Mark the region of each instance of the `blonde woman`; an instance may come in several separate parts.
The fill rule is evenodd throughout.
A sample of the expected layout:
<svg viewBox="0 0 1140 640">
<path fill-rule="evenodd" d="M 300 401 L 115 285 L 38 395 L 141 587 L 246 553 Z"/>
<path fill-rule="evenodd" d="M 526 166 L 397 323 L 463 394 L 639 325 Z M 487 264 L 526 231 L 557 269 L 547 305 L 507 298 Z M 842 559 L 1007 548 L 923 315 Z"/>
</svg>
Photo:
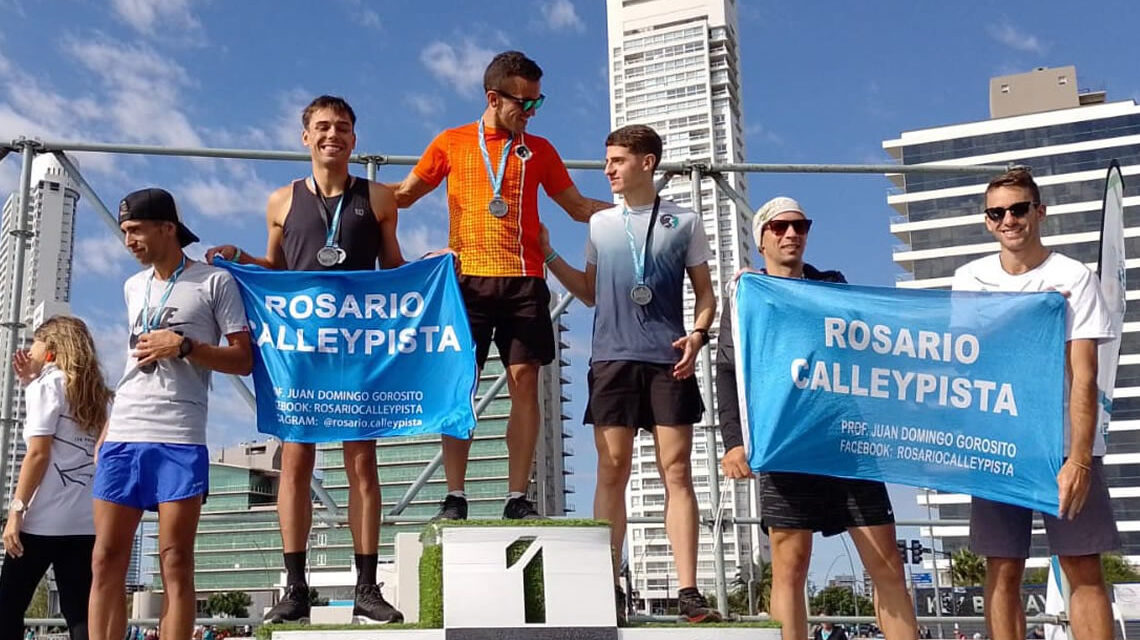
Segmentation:
<svg viewBox="0 0 1140 640">
<path fill-rule="evenodd" d="M 84 322 L 70 316 L 55 316 L 46 321 L 34 333 L 34 341 L 29 350 L 16 352 L 12 364 L 25 390 L 27 413 L 23 434 L 27 449 L 3 532 L 5 555 L 0 581 L 0 638 L 19 638 L 23 636 L 23 617 L 38 584 L 49 566 L 53 566 L 60 594 L 61 606 L 72 640 L 87 640 L 88 597 L 92 580 L 91 559 L 95 537 L 92 510 L 92 484 L 96 444 L 107 421 L 108 405 L 112 395 L 100 371 L 93 340 Z"/>
</svg>

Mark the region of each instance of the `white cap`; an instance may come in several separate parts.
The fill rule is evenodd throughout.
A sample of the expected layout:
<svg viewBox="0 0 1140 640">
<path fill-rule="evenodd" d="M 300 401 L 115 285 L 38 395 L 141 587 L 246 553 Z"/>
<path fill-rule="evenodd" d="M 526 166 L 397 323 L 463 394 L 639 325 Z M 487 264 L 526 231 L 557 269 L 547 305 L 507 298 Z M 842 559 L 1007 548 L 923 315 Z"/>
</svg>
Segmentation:
<svg viewBox="0 0 1140 640">
<path fill-rule="evenodd" d="M 760 207 L 756 212 L 753 221 L 753 226 L 754 238 L 758 247 L 761 243 L 762 229 L 765 224 L 781 213 L 790 212 L 794 211 L 806 215 L 798 202 L 790 197 L 782 196 L 778 196 L 773 198 Z"/>
</svg>

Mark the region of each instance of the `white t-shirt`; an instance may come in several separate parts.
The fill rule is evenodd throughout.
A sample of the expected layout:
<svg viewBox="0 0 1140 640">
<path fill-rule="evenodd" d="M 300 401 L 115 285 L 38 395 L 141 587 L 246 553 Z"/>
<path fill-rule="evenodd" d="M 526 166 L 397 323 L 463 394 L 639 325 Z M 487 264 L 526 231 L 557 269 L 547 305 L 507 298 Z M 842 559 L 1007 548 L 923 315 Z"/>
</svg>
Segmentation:
<svg viewBox="0 0 1140 640">
<path fill-rule="evenodd" d="M 1099 280 L 1084 264 L 1056 252 L 1051 252 L 1044 262 L 1033 269 L 1021 274 L 1009 274 L 1002 267 L 997 253 L 973 261 L 957 269 L 953 278 L 952 289 L 958 291 L 1036 292 L 1054 290 L 1070 293 L 1067 299 L 1066 341 L 1090 339 L 1100 342 L 1114 338 L 1110 317 L 1101 292 Z M 1064 438 L 1065 456 L 1070 452 L 1070 425 L 1068 405 L 1069 385 L 1066 380 L 1064 403 Z M 1103 456 L 1106 451 L 1104 436 L 1097 428 L 1092 452 L 1093 456 Z"/>
<path fill-rule="evenodd" d="M 247 330 L 247 319 L 236 283 L 227 271 L 189 260 L 161 309 L 156 308 L 164 296 L 167 283 L 156 279 L 151 285 L 150 301 L 144 300 L 151 268 L 130 277 L 124 285 L 131 337 L 125 371 L 117 387 L 106 438 L 106 442 L 137 442 L 206 445 L 207 396 L 211 371 L 195 365 L 188 359 L 171 358 L 158 361 L 156 369 L 149 373 L 139 370 L 136 358 L 130 356 L 131 346 L 142 332 L 142 313 L 144 306 L 157 323 L 150 330 L 169 329 L 189 337 L 199 343 L 217 345 L 223 336 Z"/>
<path fill-rule="evenodd" d="M 49 464 L 38 489 L 28 504 L 28 510 L 24 517 L 22 531 L 36 535 L 53 536 L 76 535 L 94 535 L 92 504 L 92 484 L 94 473 L 94 451 L 97 435 L 89 434 L 73 421 L 65 390 L 66 380 L 64 375 L 55 365 L 45 365 L 40 376 L 25 388 L 26 412 L 27 416 L 23 432 L 24 441 L 29 444 L 33 437 L 52 437 Z"/>
</svg>

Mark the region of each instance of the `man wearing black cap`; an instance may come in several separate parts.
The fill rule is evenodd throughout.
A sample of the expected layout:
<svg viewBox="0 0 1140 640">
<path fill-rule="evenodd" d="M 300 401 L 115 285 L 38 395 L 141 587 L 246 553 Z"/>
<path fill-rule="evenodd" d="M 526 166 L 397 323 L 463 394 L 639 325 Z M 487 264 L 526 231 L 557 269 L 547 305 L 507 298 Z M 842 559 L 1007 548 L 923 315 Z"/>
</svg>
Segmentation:
<svg viewBox="0 0 1140 640">
<path fill-rule="evenodd" d="M 192 634 L 195 611 L 193 547 L 201 506 L 208 487 L 208 452 L 206 446 L 206 420 L 210 371 L 244 375 L 251 372 L 253 360 L 244 309 L 235 281 L 226 271 L 187 259 L 182 248 L 199 239 L 182 223 L 173 197 L 163 189 L 151 188 L 130 193 L 120 204 L 119 219 L 126 246 L 147 269 L 129 278 L 123 287 L 131 330 L 127 365 L 116 391 L 114 405 L 97 449 L 97 464 L 93 487 L 96 539 L 92 562 L 93 579 L 89 610 L 89 632 L 92 639 L 117 640 L 124 636 L 126 625 L 125 579 L 134 535 L 144 510 L 158 511 L 160 564 L 165 596 L 161 626 L 165 637 L 186 638 Z"/>
</svg>

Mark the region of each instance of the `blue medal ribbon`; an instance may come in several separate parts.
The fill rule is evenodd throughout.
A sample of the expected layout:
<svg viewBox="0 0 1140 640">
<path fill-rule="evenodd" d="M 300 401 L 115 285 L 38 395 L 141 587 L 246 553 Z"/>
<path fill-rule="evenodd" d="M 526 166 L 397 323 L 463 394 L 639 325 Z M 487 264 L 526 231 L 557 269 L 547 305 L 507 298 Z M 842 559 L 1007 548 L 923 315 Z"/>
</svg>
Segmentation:
<svg viewBox="0 0 1140 640">
<path fill-rule="evenodd" d="M 488 149 L 485 138 L 485 127 L 482 117 L 478 122 L 478 136 L 479 146 L 484 162 L 488 177 L 491 183 L 494 198 L 501 198 L 502 183 L 505 176 L 505 171 L 507 159 L 513 146 L 514 136 L 510 134 L 507 141 L 504 146 L 502 151 L 497 173 L 493 169 Z"/>
<path fill-rule="evenodd" d="M 186 257 L 183 253 L 179 266 L 174 271 L 168 280 L 165 290 L 152 317 L 150 310 L 151 286 L 154 279 L 155 271 L 153 268 L 146 283 L 144 305 L 142 311 L 142 333 L 146 334 L 150 332 L 152 328 L 156 326 L 160 319 L 159 315 L 164 308 L 173 289 L 175 283 L 183 272 L 186 264 Z"/>
<path fill-rule="evenodd" d="M 343 202 L 351 184 L 351 175 L 347 180 L 343 191 L 337 203 L 331 222 L 326 218 L 322 217 L 326 224 L 327 233 L 326 238 L 326 247 L 331 247 L 338 248 L 338 244 L 335 239 L 339 231 L 340 221 Z M 314 174 L 312 178 L 314 189 L 318 196 L 318 200 L 321 204 L 321 208 L 324 209 L 324 197 L 321 191 Z"/>
</svg>

